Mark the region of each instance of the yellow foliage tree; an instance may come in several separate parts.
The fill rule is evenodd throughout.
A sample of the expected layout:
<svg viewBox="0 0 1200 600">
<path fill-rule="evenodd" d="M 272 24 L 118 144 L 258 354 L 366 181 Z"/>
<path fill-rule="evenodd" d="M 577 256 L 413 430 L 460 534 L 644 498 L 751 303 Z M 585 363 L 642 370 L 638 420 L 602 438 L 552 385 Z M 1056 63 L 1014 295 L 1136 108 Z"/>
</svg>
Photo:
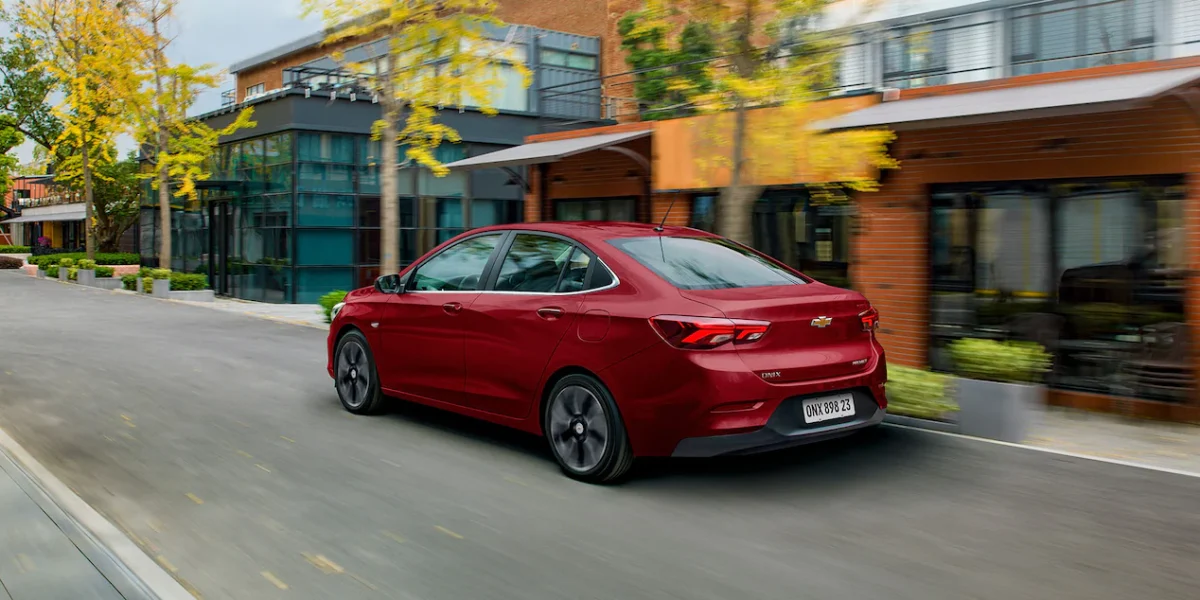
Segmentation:
<svg viewBox="0 0 1200 600">
<path fill-rule="evenodd" d="M 886 153 L 887 144 L 895 138 L 892 132 L 883 130 L 825 133 L 814 128 L 819 121 L 834 116 L 816 103 L 834 79 L 841 40 L 836 33 L 809 27 L 837 0 L 645 0 L 633 32 L 678 31 L 684 22 L 704 27 L 716 47 L 717 59 L 706 65 L 705 89 L 697 89 L 697 78 L 674 78 L 669 83 L 669 90 L 689 98 L 695 112 L 713 115 L 703 122 L 711 129 L 710 141 L 717 152 L 699 159 L 710 163 L 708 169 L 723 167 L 729 169 L 729 184 L 722 189 L 716 211 L 718 233 L 744 243 L 752 242 L 751 208 L 763 189 L 747 179 L 771 179 L 771 172 L 793 172 L 801 155 L 816 197 L 830 197 L 843 187 L 858 191 L 873 191 L 878 185 L 872 174 L 878 168 L 895 168 L 899 165 Z M 746 149 L 755 148 L 753 157 Z"/>
<path fill-rule="evenodd" d="M 66 157 L 58 166 L 59 178 L 82 179 L 85 206 L 86 250 L 89 258 L 94 258 L 96 250 L 95 223 L 93 212 L 95 164 L 112 160 L 108 153 L 116 137 L 128 129 L 121 113 L 121 101 L 116 91 L 131 72 L 128 55 L 122 52 L 122 2 L 118 0 L 21 0 L 15 4 L 15 13 L 41 57 L 43 67 L 56 81 L 63 98 L 54 108 L 55 115 L 63 122 L 63 129 L 51 153 Z"/>
<path fill-rule="evenodd" d="M 485 114 L 494 115 L 495 91 L 501 84 L 499 65 L 506 63 L 514 65 L 528 86 L 532 75 L 507 44 L 492 41 L 487 34 L 487 28 L 503 25 L 495 15 L 496 0 L 301 0 L 305 14 L 320 14 L 328 29 L 327 45 L 350 39 L 386 39 L 386 53 L 368 64 L 348 62 L 343 53 L 334 53 L 333 58 L 350 70 L 358 72 L 373 87 L 382 108 L 382 117 L 373 127 L 373 139 L 381 140 L 381 271 L 386 274 L 399 271 L 398 145 L 405 144 L 407 158 L 442 177 L 448 171 L 435 157 L 435 149 L 444 141 L 456 143 L 462 140 L 454 129 L 437 121 L 438 111 L 444 107 L 475 106 Z"/>
<path fill-rule="evenodd" d="M 193 199 L 197 197 L 196 183 L 210 178 L 209 161 L 221 138 L 242 129 L 254 127 L 252 108 L 243 109 L 232 123 L 218 130 L 189 117 L 187 113 L 204 90 L 216 87 L 219 83 L 210 65 L 196 66 L 171 61 L 166 55 L 171 40 L 164 30 L 174 16 L 178 0 L 125 0 L 123 51 L 129 53 L 136 73 L 121 80 L 124 85 L 120 92 L 137 139 L 151 168 L 144 176 L 152 182 L 152 188 L 157 192 L 160 215 L 159 268 L 169 268 L 171 263 L 171 196 Z"/>
</svg>

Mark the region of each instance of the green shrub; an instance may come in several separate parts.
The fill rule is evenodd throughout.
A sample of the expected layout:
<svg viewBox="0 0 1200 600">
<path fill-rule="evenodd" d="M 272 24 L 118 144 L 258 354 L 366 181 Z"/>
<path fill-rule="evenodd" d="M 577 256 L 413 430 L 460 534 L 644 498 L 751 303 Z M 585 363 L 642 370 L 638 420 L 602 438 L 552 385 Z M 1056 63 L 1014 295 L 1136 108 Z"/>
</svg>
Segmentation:
<svg viewBox="0 0 1200 600">
<path fill-rule="evenodd" d="M 23 261 L 19 258 L 4 256 L 0 256 L 0 270 L 7 269 L 20 269 L 23 265 Z"/>
<path fill-rule="evenodd" d="M 0 254 L 28 254 L 31 250 L 29 246 L 0 245 Z"/>
<path fill-rule="evenodd" d="M 149 275 L 152 279 L 170 279 L 173 273 L 168 269 L 151 269 Z"/>
<path fill-rule="evenodd" d="M 58 265 L 62 267 L 66 267 L 70 268 L 75 266 L 76 262 L 76 259 L 69 257 L 65 257 L 58 260 Z"/>
<path fill-rule="evenodd" d="M 961 376 L 973 379 L 1009 383 L 1033 383 L 1040 382 L 1044 374 L 1049 370 L 1051 357 L 1040 344 L 1030 342 L 1006 341 L 966 338 L 951 343 L 950 348 L 957 372 Z"/>
<path fill-rule="evenodd" d="M 77 267 L 68 267 L 68 280 L 77 281 L 79 268 Z"/>
<path fill-rule="evenodd" d="M 886 388 L 889 413 L 927 419 L 936 419 L 948 412 L 955 410 L 957 406 L 952 399 L 947 398 L 947 390 L 950 379 L 948 375 L 899 366 L 889 366 Z"/>
<path fill-rule="evenodd" d="M 207 275 L 202 274 L 170 273 L 171 290 L 176 291 L 192 291 L 208 289 L 208 280 Z"/>
<path fill-rule="evenodd" d="M 57 279 L 59 276 L 59 265 L 50 265 L 44 269 L 46 273 L 46 277 L 51 278 Z"/>
<path fill-rule="evenodd" d="M 136 283 L 138 279 L 138 274 L 126 274 L 121 277 L 122 285 L 125 290 L 132 291 L 137 291 Z"/>
<path fill-rule="evenodd" d="M 136 265 L 140 263 L 140 255 L 133 253 L 97 253 L 95 260 L 97 265 Z M 63 253 L 59 254 L 44 255 L 30 258 L 29 263 L 38 264 L 42 269 L 53 264 L 59 264 L 64 259 L 75 261 L 86 259 L 86 253 Z"/>
<path fill-rule="evenodd" d="M 348 292 L 341 290 L 334 290 L 320 297 L 318 302 L 324 315 L 325 323 L 331 323 L 332 319 L 332 311 L 335 305 L 343 301 Z"/>
<path fill-rule="evenodd" d="M 113 267 L 105 266 L 95 266 L 95 276 L 98 278 L 111 278 L 114 276 L 115 270 Z"/>
<path fill-rule="evenodd" d="M 143 283 L 143 289 L 144 293 L 149 294 L 153 293 L 153 285 L 154 279 L 151 277 L 146 277 L 142 279 Z"/>
<path fill-rule="evenodd" d="M 77 264 L 78 268 L 87 270 L 90 269 L 94 269 L 98 263 L 94 260 L 86 259 L 80 259 Z"/>
</svg>

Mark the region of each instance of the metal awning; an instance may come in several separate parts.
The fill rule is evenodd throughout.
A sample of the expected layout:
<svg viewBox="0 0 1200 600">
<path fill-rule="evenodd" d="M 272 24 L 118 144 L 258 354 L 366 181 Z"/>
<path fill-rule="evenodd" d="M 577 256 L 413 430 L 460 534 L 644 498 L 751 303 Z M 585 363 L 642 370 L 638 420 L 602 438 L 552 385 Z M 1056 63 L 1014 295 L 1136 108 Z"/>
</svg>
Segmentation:
<svg viewBox="0 0 1200 600">
<path fill-rule="evenodd" d="M 882 126 L 898 131 L 935 128 L 1116 111 L 1142 107 L 1156 99 L 1188 87 L 1200 79 L 1200 67 L 1137 73 L 1049 83 L 885 102 L 816 124 L 818 129 L 835 130 Z"/>
<path fill-rule="evenodd" d="M 652 130 L 596 135 L 571 139 L 529 143 L 450 163 L 445 166 L 451 169 L 473 169 L 489 167 L 508 167 L 549 163 L 574 155 L 611 146 L 652 135 Z"/>
<path fill-rule="evenodd" d="M 78 221 L 86 219 L 86 213 L 83 209 L 77 211 L 61 212 L 45 214 L 26 214 L 10 220 L 0 221 L 0 224 L 12 224 L 32 222 L 45 222 Z"/>
</svg>

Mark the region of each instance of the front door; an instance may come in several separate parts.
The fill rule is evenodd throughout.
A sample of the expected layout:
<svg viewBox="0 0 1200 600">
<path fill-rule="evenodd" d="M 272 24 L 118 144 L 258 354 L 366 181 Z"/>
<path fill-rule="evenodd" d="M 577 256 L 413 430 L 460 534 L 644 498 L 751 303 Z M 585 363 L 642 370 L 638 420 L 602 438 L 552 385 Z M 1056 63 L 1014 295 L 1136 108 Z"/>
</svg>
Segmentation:
<svg viewBox="0 0 1200 600">
<path fill-rule="evenodd" d="M 584 297 L 581 293 L 590 257 L 567 239 L 538 234 L 522 233 L 514 236 L 510 246 L 498 268 L 494 284 L 470 305 L 464 314 L 466 393 L 470 406 L 491 413 L 514 418 L 525 418 L 537 403 L 537 392 L 546 368 L 559 344 L 577 316 Z"/>
<path fill-rule="evenodd" d="M 209 276 L 212 288 L 216 294 L 226 296 L 233 296 L 229 260 L 229 255 L 234 242 L 234 212 L 229 201 L 215 201 L 209 203 L 209 247 L 210 251 L 209 270 Z"/>
<path fill-rule="evenodd" d="M 382 327 L 386 354 L 377 358 L 381 369 L 381 379 L 389 390 L 400 395 L 458 404 L 463 404 L 464 372 L 464 345 L 463 314 L 477 298 L 493 254 L 507 233 L 486 233 L 459 241 L 426 260 L 407 276 L 405 290 L 387 305 Z"/>
</svg>

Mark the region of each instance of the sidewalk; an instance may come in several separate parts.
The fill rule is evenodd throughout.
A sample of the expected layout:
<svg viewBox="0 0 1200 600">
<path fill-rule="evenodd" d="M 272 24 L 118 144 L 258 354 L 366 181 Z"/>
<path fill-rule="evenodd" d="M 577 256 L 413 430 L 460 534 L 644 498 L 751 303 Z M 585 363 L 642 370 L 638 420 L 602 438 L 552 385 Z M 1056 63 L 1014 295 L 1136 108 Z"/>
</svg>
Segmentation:
<svg viewBox="0 0 1200 600">
<path fill-rule="evenodd" d="M 198 302 L 176 301 L 185 304 L 219 310 L 244 314 L 297 325 L 301 325 L 323 329 L 328 329 L 319 305 L 313 304 L 278 304 L 264 303 L 223 298 L 218 298 L 212 302 Z"/>
<path fill-rule="evenodd" d="M 136 597 L 122 595 L 112 583 L 99 570 L 61 527 L 68 520 L 51 504 L 47 506 L 45 497 L 5 454 L 0 453 L 0 600 L 83 600 L 87 599 L 132 600 Z M 46 512 L 59 513 L 58 522 Z"/>
<path fill-rule="evenodd" d="M 1200 474 L 1200 426 L 1133 419 L 1104 414 L 1056 408 L 1049 408 L 1025 444 L 1036 447 L 1112 460 L 1142 464 L 1154 467 Z"/>
</svg>

